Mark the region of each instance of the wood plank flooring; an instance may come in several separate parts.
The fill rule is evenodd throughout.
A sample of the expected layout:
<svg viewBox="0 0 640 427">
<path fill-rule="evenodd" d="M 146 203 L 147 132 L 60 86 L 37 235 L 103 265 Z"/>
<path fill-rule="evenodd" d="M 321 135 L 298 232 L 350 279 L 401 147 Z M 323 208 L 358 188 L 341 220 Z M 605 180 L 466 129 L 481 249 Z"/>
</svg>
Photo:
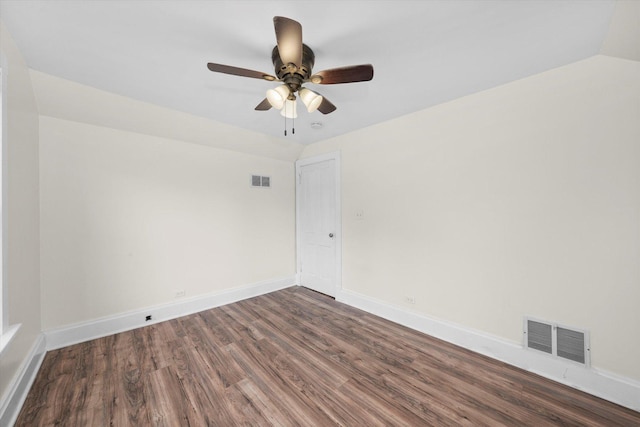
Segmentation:
<svg viewBox="0 0 640 427">
<path fill-rule="evenodd" d="M 444 342 L 358 310 L 299 286 L 158 324 L 48 352 L 20 415 L 16 426 L 327 426 L 331 425 L 350 426 L 501 426 L 640 426 L 640 414 L 513 367 Z"/>
</svg>

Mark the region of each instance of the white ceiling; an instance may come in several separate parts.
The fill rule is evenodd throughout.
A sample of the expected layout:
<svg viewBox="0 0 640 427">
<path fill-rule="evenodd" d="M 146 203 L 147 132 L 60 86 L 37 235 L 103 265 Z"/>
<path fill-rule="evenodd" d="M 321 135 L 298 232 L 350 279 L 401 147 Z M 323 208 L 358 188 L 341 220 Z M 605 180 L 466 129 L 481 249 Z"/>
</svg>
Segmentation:
<svg viewBox="0 0 640 427">
<path fill-rule="evenodd" d="M 614 0 L 410 1 L 223 1 L 147 0 L 115 1 L 87 0 L 26 1 L 0 0 L 0 16 L 32 69 L 128 97 L 282 138 L 285 121 L 276 110 L 258 112 L 253 109 L 265 97 L 265 91 L 276 83 L 209 72 L 207 61 L 274 73 L 270 55 L 275 42 L 272 18 L 278 14 L 301 22 L 304 42 L 316 53 L 315 71 L 341 66 L 372 63 L 375 70 L 373 81 L 339 85 L 308 85 L 324 95 L 339 108 L 329 115 L 299 109 L 295 136 L 289 132 L 288 140 L 307 144 L 393 118 L 598 54 L 603 44 L 614 9 Z M 323 122 L 322 130 L 310 129 L 311 122 Z"/>
</svg>

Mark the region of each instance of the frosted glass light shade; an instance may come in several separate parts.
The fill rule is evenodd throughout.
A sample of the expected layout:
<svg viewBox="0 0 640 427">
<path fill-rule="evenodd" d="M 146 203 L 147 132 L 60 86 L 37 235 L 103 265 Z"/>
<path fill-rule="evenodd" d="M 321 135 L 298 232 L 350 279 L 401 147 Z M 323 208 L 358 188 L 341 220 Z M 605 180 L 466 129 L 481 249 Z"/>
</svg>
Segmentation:
<svg viewBox="0 0 640 427">
<path fill-rule="evenodd" d="M 284 106 L 281 111 L 281 115 L 287 118 L 297 118 L 297 107 L 296 109 L 297 104 L 295 100 L 291 100 L 287 99 L 284 104 Z"/>
<path fill-rule="evenodd" d="M 322 96 L 315 92 L 306 88 L 302 88 L 297 92 L 299 92 L 300 98 L 307 108 L 309 113 L 314 112 L 319 107 L 323 100 Z"/>
<path fill-rule="evenodd" d="M 267 90 L 266 95 L 267 99 L 273 108 L 282 109 L 284 105 L 285 101 L 289 95 L 290 91 L 288 86 L 284 85 L 280 85 L 274 89 Z"/>
</svg>

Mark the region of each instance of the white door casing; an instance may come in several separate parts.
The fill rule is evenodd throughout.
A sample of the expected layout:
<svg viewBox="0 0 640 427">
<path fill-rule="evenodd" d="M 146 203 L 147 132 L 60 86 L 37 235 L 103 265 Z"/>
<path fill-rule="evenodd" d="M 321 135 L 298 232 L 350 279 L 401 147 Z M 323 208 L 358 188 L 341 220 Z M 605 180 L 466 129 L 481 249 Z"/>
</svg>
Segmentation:
<svg viewBox="0 0 640 427">
<path fill-rule="evenodd" d="M 296 197 L 297 239 L 297 269 L 299 284 L 322 293 L 335 297 L 341 286 L 341 227 L 340 204 L 340 158 L 337 152 L 296 161 Z"/>
</svg>

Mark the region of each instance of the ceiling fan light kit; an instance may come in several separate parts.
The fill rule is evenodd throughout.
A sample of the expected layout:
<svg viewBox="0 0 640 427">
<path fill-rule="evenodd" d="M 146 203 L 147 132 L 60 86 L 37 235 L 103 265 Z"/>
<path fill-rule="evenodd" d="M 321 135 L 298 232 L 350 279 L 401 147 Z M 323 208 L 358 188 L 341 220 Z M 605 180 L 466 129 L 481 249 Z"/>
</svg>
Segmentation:
<svg viewBox="0 0 640 427">
<path fill-rule="evenodd" d="M 278 81 L 283 83 L 277 87 L 267 90 L 266 98 L 254 108 L 258 111 L 265 111 L 273 108 L 281 110 L 281 114 L 287 118 L 297 118 L 296 101 L 296 91 L 310 114 L 317 110 L 324 114 L 328 114 L 336 110 L 336 106 L 320 94 L 304 87 L 304 83 L 323 84 L 337 84 L 370 81 L 373 77 L 373 66 L 369 64 L 343 67 L 325 70 L 313 74 L 312 70 L 315 63 L 315 54 L 310 47 L 302 43 L 302 29 L 301 24 L 294 20 L 277 16 L 273 18 L 277 44 L 272 51 L 272 61 L 276 76 L 257 71 L 215 63 L 207 63 L 209 70 L 243 77 L 257 78 L 268 81 Z"/>
<path fill-rule="evenodd" d="M 301 100 L 307 108 L 307 112 L 311 113 L 317 110 L 324 98 L 319 94 L 309 89 L 305 88 L 301 88 L 298 92 Z"/>
<path fill-rule="evenodd" d="M 282 109 L 284 105 L 290 94 L 290 90 L 288 86 L 283 84 L 273 89 L 267 90 L 266 95 L 267 99 L 272 107 L 278 109 L 278 110 Z"/>
<path fill-rule="evenodd" d="M 297 104 L 295 100 L 288 99 L 284 101 L 284 106 L 281 111 L 281 115 L 287 118 L 293 119 L 297 118 Z"/>
</svg>

